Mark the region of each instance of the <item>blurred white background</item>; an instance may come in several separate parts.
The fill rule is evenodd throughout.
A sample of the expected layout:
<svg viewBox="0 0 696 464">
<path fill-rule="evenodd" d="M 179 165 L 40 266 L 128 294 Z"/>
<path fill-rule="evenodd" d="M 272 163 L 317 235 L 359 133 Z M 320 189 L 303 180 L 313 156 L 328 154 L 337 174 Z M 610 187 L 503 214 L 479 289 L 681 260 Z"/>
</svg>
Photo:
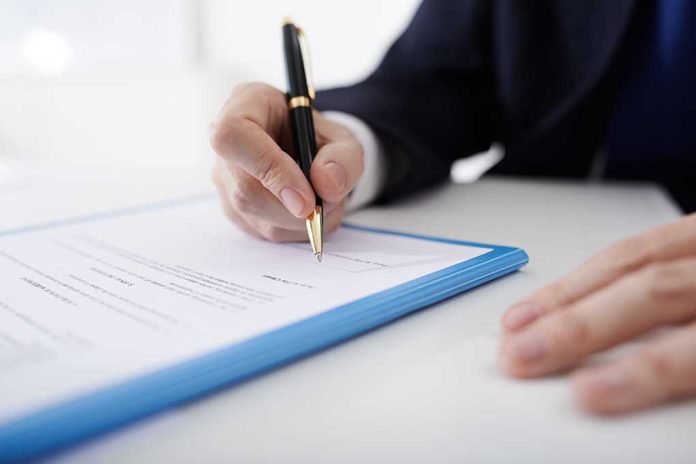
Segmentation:
<svg viewBox="0 0 696 464">
<path fill-rule="evenodd" d="M 314 0 L 259 0 L 252 2 L 211 0 L 73 0 L 66 2 L 52 0 L 0 0 L 0 159 L 33 160 L 39 163 L 146 165 L 197 163 L 208 153 L 207 128 L 235 82 L 261 80 L 282 87 L 284 82 L 280 29 L 284 16 L 291 16 L 308 31 L 317 85 L 328 86 L 358 80 L 374 68 L 390 43 L 406 25 L 418 2 L 414 0 L 357 0 L 349 2 L 318 2 Z"/>
<path fill-rule="evenodd" d="M 258 0 L 251 2 L 224 0 L 0 0 L 0 182 L 18 171 L 42 170 L 55 177 L 78 176 L 96 167 L 111 170 L 189 170 L 191 178 L 207 180 L 211 151 L 208 145 L 208 128 L 234 84 L 245 81 L 264 81 L 283 88 L 284 80 L 280 29 L 284 16 L 290 16 L 308 32 L 316 84 L 319 88 L 351 83 L 363 78 L 376 67 L 389 45 L 406 27 L 420 0 L 355 0 L 348 2 L 321 2 L 314 0 Z M 466 161 L 452 172 L 456 181 L 472 181 L 491 163 L 491 157 Z"/>
</svg>

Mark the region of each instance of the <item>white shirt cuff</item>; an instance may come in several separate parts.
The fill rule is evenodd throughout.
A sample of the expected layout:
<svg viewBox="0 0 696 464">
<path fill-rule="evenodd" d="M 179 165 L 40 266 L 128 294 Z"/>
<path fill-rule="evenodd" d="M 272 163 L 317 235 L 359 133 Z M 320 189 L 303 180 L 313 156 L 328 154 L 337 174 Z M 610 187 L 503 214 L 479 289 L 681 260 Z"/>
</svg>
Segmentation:
<svg viewBox="0 0 696 464">
<path fill-rule="evenodd" d="M 346 206 L 346 211 L 354 211 L 371 203 L 380 195 L 385 184 L 386 166 L 386 158 L 383 145 L 373 130 L 362 120 L 347 113 L 332 111 L 327 111 L 322 113 L 329 119 L 342 125 L 352 132 L 361 144 L 363 148 L 364 164 L 363 174 L 353 190 Z"/>
</svg>

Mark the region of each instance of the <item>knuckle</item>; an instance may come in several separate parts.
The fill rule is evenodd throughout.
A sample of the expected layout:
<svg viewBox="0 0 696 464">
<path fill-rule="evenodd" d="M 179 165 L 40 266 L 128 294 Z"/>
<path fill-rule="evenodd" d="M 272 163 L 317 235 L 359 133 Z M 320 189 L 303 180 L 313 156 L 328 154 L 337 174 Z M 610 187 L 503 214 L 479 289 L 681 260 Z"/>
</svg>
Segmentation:
<svg viewBox="0 0 696 464">
<path fill-rule="evenodd" d="M 546 288 L 547 295 L 551 300 L 550 305 L 562 305 L 574 299 L 574 292 L 569 288 L 569 284 L 564 280 L 560 280 L 553 283 Z"/>
<path fill-rule="evenodd" d="M 270 113 L 274 113 L 273 108 L 284 111 L 286 107 L 285 94 L 279 90 L 267 84 L 260 82 L 247 82 L 236 85 L 231 93 L 230 100 L 238 110 L 242 109 L 245 105 L 260 105 L 265 106 Z"/>
<path fill-rule="evenodd" d="M 231 95 L 236 95 L 242 93 L 244 93 L 250 84 L 251 83 L 245 82 L 241 83 L 239 83 L 234 85 L 231 92 Z"/>
<path fill-rule="evenodd" d="M 230 202 L 233 208 L 237 211 L 244 214 L 249 214 L 253 209 L 253 194 L 247 189 L 241 188 L 237 184 L 233 190 L 229 193 L 230 198 Z"/>
<path fill-rule="evenodd" d="M 646 253 L 646 257 L 657 257 L 658 251 L 664 249 L 673 239 L 673 230 L 668 227 L 660 227 L 649 232 L 649 234 L 642 236 L 645 240 L 645 246 L 650 253 Z"/>
<path fill-rule="evenodd" d="M 644 268 L 639 275 L 640 284 L 645 290 L 647 298 L 652 301 L 661 302 L 679 300 L 683 299 L 686 295 L 688 287 L 685 283 L 689 281 L 689 276 L 685 274 L 684 270 L 678 266 L 673 264 L 664 264 L 660 263 L 651 265 Z"/>
<path fill-rule="evenodd" d="M 270 190 L 275 191 L 274 187 L 278 186 L 280 179 L 280 175 L 282 167 L 277 153 L 273 151 L 269 151 L 261 154 L 258 158 L 258 178 L 260 182 Z"/>
<path fill-rule="evenodd" d="M 231 119 L 216 122 L 214 126 L 210 131 L 209 140 L 210 145 L 215 152 L 222 155 L 226 152 L 228 147 L 234 145 L 234 136 L 236 128 L 235 121 Z"/>
<path fill-rule="evenodd" d="M 663 379 L 673 377 L 676 371 L 676 367 L 672 358 L 658 351 L 649 349 L 645 349 L 638 353 L 638 360 L 640 364 L 642 364 L 649 374 L 651 376 L 658 379 Z"/>
<path fill-rule="evenodd" d="M 210 131 L 209 139 L 209 143 L 211 147 L 216 153 L 220 154 L 226 145 L 226 139 L 225 141 L 226 134 L 221 129 L 220 124 L 216 124 Z"/>
<path fill-rule="evenodd" d="M 287 238 L 284 230 L 270 224 L 261 227 L 261 234 L 263 238 L 269 241 L 277 243 L 287 241 Z"/>
<path fill-rule="evenodd" d="M 569 310 L 557 312 L 555 318 L 555 323 L 551 329 L 551 337 L 555 339 L 558 344 L 568 347 L 576 351 L 585 345 L 591 339 L 591 332 L 590 327 L 586 319 Z"/>
<path fill-rule="evenodd" d="M 635 270 L 646 262 L 651 244 L 642 234 L 628 239 L 617 242 L 611 245 L 602 253 L 592 258 L 592 260 L 599 261 L 603 264 L 613 267 L 618 274 L 624 274 Z"/>
</svg>

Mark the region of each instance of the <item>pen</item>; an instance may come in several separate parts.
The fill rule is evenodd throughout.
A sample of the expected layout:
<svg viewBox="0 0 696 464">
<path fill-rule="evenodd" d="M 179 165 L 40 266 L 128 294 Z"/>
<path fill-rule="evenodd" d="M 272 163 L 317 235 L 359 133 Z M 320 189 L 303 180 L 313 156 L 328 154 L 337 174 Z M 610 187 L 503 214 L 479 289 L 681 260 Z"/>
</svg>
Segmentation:
<svg viewBox="0 0 696 464">
<path fill-rule="evenodd" d="M 305 37 L 301 29 L 295 26 L 290 18 L 285 18 L 283 25 L 283 40 L 288 89 L 287 94 L 290 122 L 293 137 L 295 154 L 300 167 L 311 186 L 310 171 L 312 162 L 317 151 L 312 111 L 312 103 L 315 96 L 314 88 L 310 81 L 309 62 Z M 323 251 L 323 201 L 315 192 L 316 202 L 313 212 L 306 218 L 306 226 L 313 253 L 321 263 Z"/>
</svg>

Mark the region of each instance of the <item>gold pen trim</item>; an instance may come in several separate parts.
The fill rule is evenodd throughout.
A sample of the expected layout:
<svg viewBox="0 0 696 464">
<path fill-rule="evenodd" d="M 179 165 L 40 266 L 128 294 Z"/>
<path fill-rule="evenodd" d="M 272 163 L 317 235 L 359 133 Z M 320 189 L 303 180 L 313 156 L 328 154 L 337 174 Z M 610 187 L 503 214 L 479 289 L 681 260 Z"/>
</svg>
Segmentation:
<svg viewBox="0 0 696 464">
<path fill-rule="evenodd" d="M 296 96 L 291 98 L 288 102 L 288 106 L 291 110 L 292 109 L 300 107 L 311 107 L 311 100 L 309 97 L 303 96 Z"/>
<path fill-rule="evenodd" d="M 316 205 L 313 211 L 306 219 L 306 225 L 313 252 L 321 262 L 321 258 L 323 251 L 323 211 L 322 206 Z"/>
</svg>

